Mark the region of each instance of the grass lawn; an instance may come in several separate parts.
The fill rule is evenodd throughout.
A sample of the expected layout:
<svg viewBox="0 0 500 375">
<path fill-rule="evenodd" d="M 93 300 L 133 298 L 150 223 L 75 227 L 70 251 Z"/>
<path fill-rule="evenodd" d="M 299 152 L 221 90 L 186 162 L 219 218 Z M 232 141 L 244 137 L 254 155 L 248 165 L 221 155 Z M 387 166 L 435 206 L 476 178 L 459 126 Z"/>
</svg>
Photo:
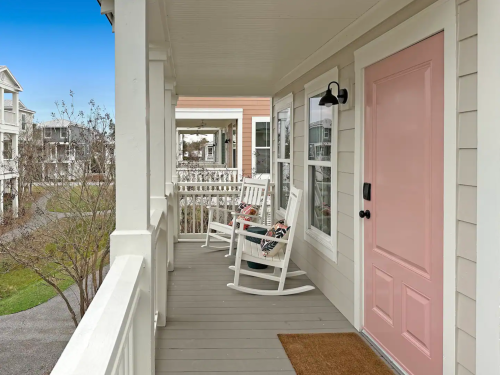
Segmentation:
<svg viewBox="0 0 500 375">
<path fill-rule="evenodd" d="M 0 274 L 0 315 L 6 315 L 11 314 L 29 309 L 45 302 L 57 295 L 55 290 L 44 282 L 32 271 L 17 265 L 13 265 L 9 260 L 4 260 L 3 264 L 10 269 L 7 273 L 5 269 Z M 71 279 L 61 279 L 59 282 L 59 288 L 65 290 L 74 283 Z"/>
<path fill-rule="evenodd" d="M 84 212 L 89 212 L 93 209 L 86 207 L 89 201 L 93 202 L 103 187 L 89 185 L 85 187 L 83 194 L 80 186 L 76 186 L 72 188 L 69 191 L 59 192 L 59 195 L 56 195 L 50 198 L 47 204 L 47 211 L 64 213 L 77 211 Z M 109 210 L 113 204 L 109 202 L 109 197 L 102 197 L 102 200 L 98 209 L 101 211 Z"/>
</svg>

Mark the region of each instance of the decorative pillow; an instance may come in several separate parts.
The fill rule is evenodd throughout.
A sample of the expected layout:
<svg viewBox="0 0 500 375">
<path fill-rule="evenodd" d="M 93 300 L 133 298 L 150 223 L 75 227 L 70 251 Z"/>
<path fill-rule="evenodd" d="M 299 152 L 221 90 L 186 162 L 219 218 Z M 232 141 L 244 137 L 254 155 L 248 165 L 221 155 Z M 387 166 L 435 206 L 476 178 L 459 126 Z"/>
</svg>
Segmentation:
<svg viewBox="0 0 500 375">
<path fill-rule="evenodd" d="M 272 257 L 276 255 L 279 251 L 285 247 L 285 243 L 265 239 L 261 239 L 261 247 L 262 253 L 264 257 Z M 286 225 L 285 224 L 284 220 L 279 220 L 266 234 L 266 236 L 270 237 L 286 239 L 288 238 L 291 227 Z"/>
<path fill-rule="evenodd" d="M 249 205 L 243 202 L 239 204 L 236 210 L 237 213 L 240 213 L 242 209 L 243 209 Z"/>
<path fill-rule="evenodd" d="M 249 215 L 257 215 L 258 213 L 257 209 L 250 205 L 246 205 L 245 207 L 241 209 L 240 213 L 242 214 Z M 238 219 L 247 221 L 252 222 L 254 218 L 247 216 L 241 215 L 237 217 L 239 218 Z M 250 225 L 245 225 L 243 229 L 244 230 L 246 230 L 249 226 Z M 233 221 L 231 220 L 229 224 L 229 226 L 233 226 Z M 239 228 L 239 223 L 237 223 L 237 228 Z"/>
<path fill-rule="evenodd" d="M 236 207 L 235 212 L 237 213 L 241 213 L 241 212 L 245 207 L 249 206 L 249 205 L 243 202 L 242 202 Z M 233 220 L 232 220 L 227 224 L 230 226 L 234 225 L 233 224 Z"/>
</svg>

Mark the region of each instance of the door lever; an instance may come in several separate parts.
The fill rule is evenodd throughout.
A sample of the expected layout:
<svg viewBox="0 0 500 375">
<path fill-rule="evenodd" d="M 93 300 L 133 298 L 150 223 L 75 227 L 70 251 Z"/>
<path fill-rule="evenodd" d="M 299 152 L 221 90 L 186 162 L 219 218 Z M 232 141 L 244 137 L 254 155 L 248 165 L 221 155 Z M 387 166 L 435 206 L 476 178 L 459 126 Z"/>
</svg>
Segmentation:
<svg viewBox="0 0 500 375">
<path fill-rule="evenodd" d="M 371 215 L 370 211 L 368 210 L 364 211 L 360 211 L 359 214 L 360 218 L 363 218 L 370 219 Z"/>
</svg>

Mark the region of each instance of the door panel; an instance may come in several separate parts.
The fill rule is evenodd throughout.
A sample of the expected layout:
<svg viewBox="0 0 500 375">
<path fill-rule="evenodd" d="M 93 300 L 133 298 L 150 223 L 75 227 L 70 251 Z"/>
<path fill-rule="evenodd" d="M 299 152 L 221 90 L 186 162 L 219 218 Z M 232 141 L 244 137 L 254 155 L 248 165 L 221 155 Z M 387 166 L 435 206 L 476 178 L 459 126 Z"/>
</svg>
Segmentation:
<svg viewBox="0 0 500 375">
<path fill-rule="evenodd" d="M 372 200 L 364 202 L 364 209 L 371 210 L 371 219 L 364 219 L 365 253 L 365 329 L 409 374 L 442 374 L 443 228 L 443 171 L 444 113 L 444 37 L 440 33 L 381 61 L 365 69 L 365 181 L 372 184 Z"/>
</svg>

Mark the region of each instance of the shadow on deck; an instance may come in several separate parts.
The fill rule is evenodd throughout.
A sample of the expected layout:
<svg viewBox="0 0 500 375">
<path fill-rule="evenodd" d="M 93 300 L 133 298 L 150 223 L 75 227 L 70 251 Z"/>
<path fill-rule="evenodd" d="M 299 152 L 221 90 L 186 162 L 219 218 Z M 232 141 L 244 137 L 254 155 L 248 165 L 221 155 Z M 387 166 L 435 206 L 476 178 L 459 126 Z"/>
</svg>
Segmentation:
<svg viewBox="0 0 500 375">
<path fill-rule="evenodd" d="M 156 351 L 156 374 L 210 374 L 229 373 L 248 374 L 257 372 L 261 375 L 280 374 L 295 374 L 277 336 L 278 333 L 351 332 L 356 331 L 347 320 L 318 289 L 298 295 L 273 297 L 248 295 L 229 289 L 226 285 L 233 280 L 234 272 L 227 268 L 234 263 L 234 258 L 224 258 L 225 252 L 203 249 L 200 243 L 177 243 L 175 250 L 176 270 L 169 274 L 167 327 L 158 329 Z M 263 289 L 275 289 L 278 283 L 241 275 L 241 285 Z M 285 288 L 313 284 L 305 275 L 287 280 Z M 291 262 L 289 271 L 298 270 Z"/>
</svg>

